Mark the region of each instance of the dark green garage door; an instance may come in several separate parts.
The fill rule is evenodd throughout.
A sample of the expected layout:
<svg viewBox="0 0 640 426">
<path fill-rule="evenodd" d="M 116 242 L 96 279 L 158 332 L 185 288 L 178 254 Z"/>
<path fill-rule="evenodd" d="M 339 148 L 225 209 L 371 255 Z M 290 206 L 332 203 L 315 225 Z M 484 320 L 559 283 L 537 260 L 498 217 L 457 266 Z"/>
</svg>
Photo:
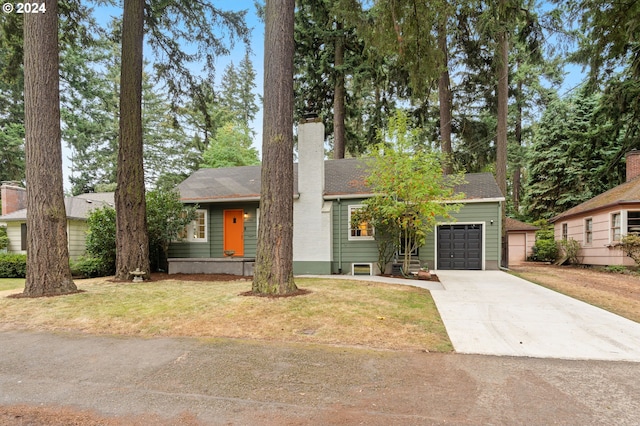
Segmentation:
<svg viewBox="0 0 640 426">
<path fill-rule="evenodd" d="M 438 234 L 437 239 L 438 243 L 438 269 L 449 270 L 478 270 L 482 269 L 482 225 L 475 224 L 473 225 L 443 225 L 438 227 Z"/>
</svg>

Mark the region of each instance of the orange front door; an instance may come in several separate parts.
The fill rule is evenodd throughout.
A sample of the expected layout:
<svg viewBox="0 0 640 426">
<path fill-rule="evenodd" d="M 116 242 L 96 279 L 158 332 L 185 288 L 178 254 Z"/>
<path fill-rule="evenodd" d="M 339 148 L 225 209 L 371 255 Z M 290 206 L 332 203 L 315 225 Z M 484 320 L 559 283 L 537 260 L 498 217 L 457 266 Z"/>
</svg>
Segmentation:
<svg viewBox="0 0 640 426">
<path fill-rule="evenodd" d="M 224 251 L 234 251 L 233 256 L 244 256 L 244 210 L 225 210 L 224 213 Z"/>
</svg>

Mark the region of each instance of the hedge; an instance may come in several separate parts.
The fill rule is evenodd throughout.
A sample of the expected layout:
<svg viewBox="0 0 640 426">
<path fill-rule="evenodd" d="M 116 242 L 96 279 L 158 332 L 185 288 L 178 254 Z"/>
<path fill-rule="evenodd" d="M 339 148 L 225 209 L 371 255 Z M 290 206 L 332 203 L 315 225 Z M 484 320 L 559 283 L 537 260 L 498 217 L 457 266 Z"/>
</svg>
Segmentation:
<svg viewBox="0 0 640 426">
<path fill-rule="evenodd" d="M 26 274 L 26 254 L 1 253 L 0 256 L 0 278 L 25 278 Z"/>
</svg>

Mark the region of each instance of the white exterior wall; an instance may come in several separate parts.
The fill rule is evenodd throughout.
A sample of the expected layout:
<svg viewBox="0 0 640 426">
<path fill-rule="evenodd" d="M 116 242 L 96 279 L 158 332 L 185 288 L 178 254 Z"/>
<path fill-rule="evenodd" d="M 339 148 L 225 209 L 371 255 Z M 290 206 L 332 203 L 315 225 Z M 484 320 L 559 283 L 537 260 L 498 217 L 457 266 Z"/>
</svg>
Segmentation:
<svg viewBox="0 0 640 426">
<path fill-rule="evenodd" d="M 299 198 L 294 201 L 294 238 L 293 243 L 294 261 L 303 262 L 330 262 L 332 258 L 332 230 L 331 215 L 332 203 L 323 200 L 325 178 L 324 173 L 324 126 L 320 121 L 302 122 L 298 127 L 298 186 Z"/>
<path fill-rule="evenodd" d="M 85 254 L 86 252 L 86 235 L 88 228 L 86 221 L 72 220 L 68 220 L 67 225 L 68 243 L 69 255 L 71 259 L 75 259 Z"/>
<path fill-rule="evenodd" d="M 621 249 L 614 247 L 612 236 L 612 213 L 621 213 L 622 217 L 622 234 L 626 234 L 626 210 L 619 207 L 613 207 L 602 211 L 592 212 L 581 215 L 568 218 L 554 223 L 554 234 L 556 241 L 561 241 L 563 237 L 562 232 L 562 225 L 566 223 L 568 227 L 568 238 L 571 238 L 579 242 L 581 249 L 579 253 L 579 258 L 583 264 L 592 265 L 620 265 L 631 266 L 635 265 L 632 259 L 623 254 Z M 593 222 L 593 238 L 591 243 L 586 243 L 585 226 L 585 221 L 590 218 Z"/>
</svg>

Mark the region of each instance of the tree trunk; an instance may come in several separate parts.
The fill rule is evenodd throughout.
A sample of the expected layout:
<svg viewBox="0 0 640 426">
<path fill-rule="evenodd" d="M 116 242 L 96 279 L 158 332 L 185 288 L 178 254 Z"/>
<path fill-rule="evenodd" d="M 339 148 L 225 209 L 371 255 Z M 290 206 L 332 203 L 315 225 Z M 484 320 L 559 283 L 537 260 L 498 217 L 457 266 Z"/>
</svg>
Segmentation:
<svg viewBox="0 0 640 426">
<path fill-rule="evenodd" d="M 507 193 L 507 129 L 508 107 L 508 41 L 506 31 L 502 31 L 499 35 L 498 49 L 499 53 L 497 92 L 498 103 L 497 118 L 496 162 L 496 178 L 498 186 L 505 197 Z"/>
<path fill-rule="evenodd" d="M 343 66 L 344 64 L 344 37 L 340 33 L 336 39 L 335 43 L 334 62 L 335 78 L 336 78 L 334 90 L 333 120 L 334 134 L 334 159 L 343 159 L 345 155 L 345 82 Z M 339 21 L 336 25 L 337 32 L 341 32 L 344 26 Z"/>
<path fill-rule="evenodd" d="M 146 273 L 145 278 L 148 278 L 150 269 L 149 258 L 149 248 L 147 231 L 143 160 L 142 119 L 141 109 L 142 95 L 143 34 L 144 0 L 125 0 L 124 5 L 122 41 L 122 63 L 121 74 L 119 144 L 118 151 L 117 184 L 115 195 L 116 221 L 116 280 L 131 280 L 131 272 L 138 268 Z"/>
<path fill-rule="evenodd" d="M 57 1 L 47 2 L 47 12 L 40 14 L 24 14 L 24 88 L 25 110 L 25 139 L 27 198 L 27 271 L 24 294 L 33 297 L 65 294 L 77 292 L 70 270 L 66 228 L 67 224 L 63 190 L 60 112 Z"/>
<path fill-rule="evenodd" d="M 264 88 L 263 132 L 260 214 L 260 225 L 258 231 L 256 262 L 252 289 L 254 293 L 264 295 L 278 295 L 291 294 L 297 290 L 293 277 L 293 84 L 294 26 L 294 0 L 267 0 L 265 14 Z"/>
<path fill-rule="evenodd" d="M 512 200 L 514 211 L 518 214 L 521 192 L 521 158 L 519 157 L 520 149 L 522 146 L 522 116 L 523 112 L 522 101 L 522 81 L 518 81 L 517 85 L 516 98 L 517 114 L 515 126 L 515 134 L 516 146 L 518 150 L 518 157 L 514 166 L 512 181 Z"/>
<path fill-rule="evenodd" d="M 453 173 L 453 163 L 451 137 L 451 121 L 452 97 L 450 87 L 450 78 L 448 70 L 447 30 L 446 15 L 440 21 L 438 27 L 438 47 L 441 53 L 443 67 L 439 77 L 438 88 L 440 111 L 440 123 L 441 149 L 445 156 L 443 171 L 446 175 Z"/>
</svg>

